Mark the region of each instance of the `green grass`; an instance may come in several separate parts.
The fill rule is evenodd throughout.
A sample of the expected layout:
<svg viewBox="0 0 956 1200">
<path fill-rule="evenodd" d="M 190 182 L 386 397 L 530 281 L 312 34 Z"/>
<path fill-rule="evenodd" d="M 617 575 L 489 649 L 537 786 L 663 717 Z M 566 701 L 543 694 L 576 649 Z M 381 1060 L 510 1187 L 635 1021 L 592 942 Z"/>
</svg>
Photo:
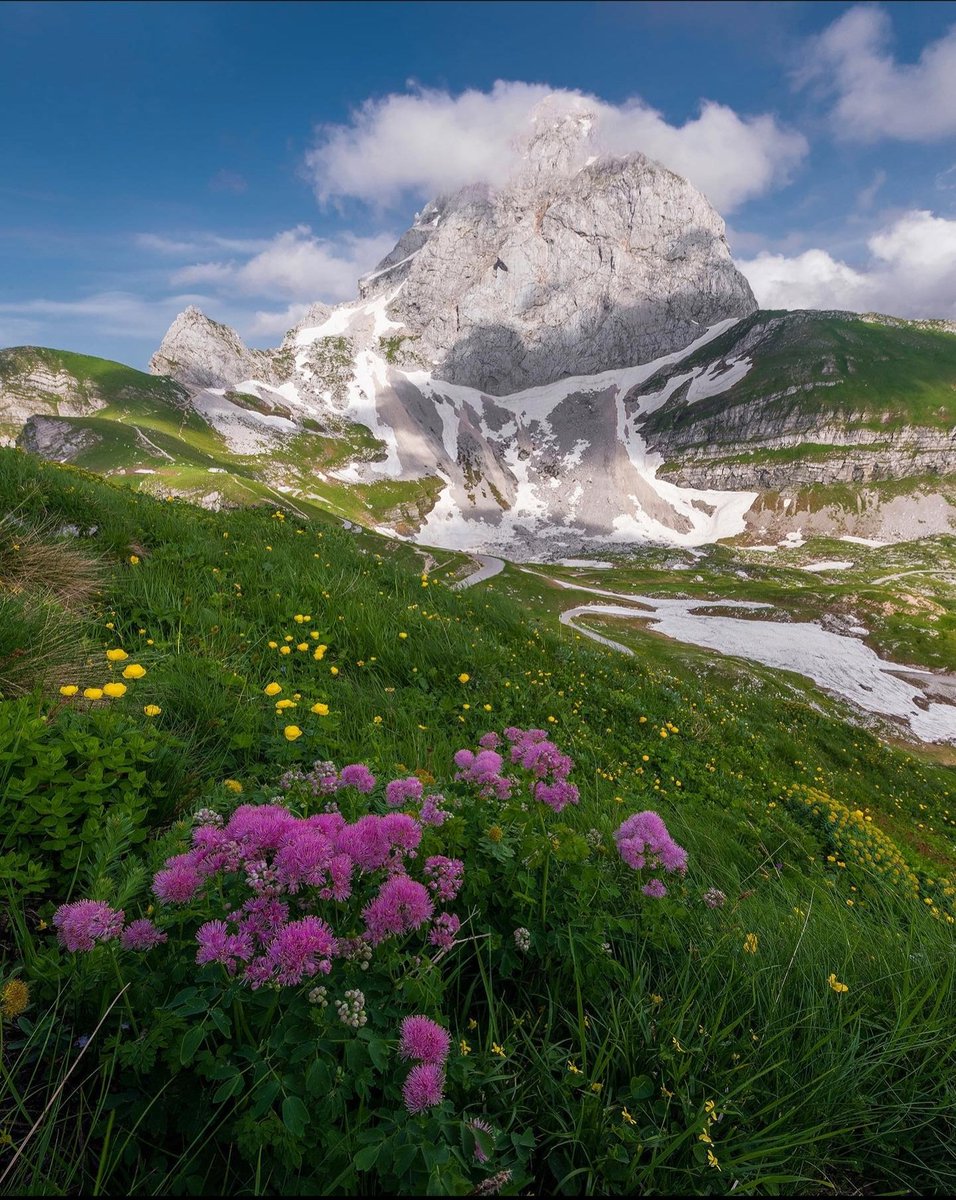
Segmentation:
<svg viewBox="0 0 956 1200">
<path fill-rule="evenodd" d="M 573 757 L 582 801 L 541 832 L 517 810 L 476 801 L 447 827 L 474 877 L 463 911 L 469 937 L 435 974 L 384 981 L 399 996 L 436 1015 L 472 1049 L 450 1066 L 450 1113 L 489 1114 L 516 1174 L 508 1189 L 565 1194 L 751 1194 L 949 1192 L 956 1184 L 953 1127 L 954 1076 L 952 874 L 956 843 L 954 770 L 877 739 L 797 683 L 636 633 L 637 658 L 625 659 L 560 630 L 554 617 L 575 596 L 511 566 L 487 586 L 457 593 L 441 584 L 463 561 L 449 554 L 422 586 L 423 555 L 413 547 L 262 506 L 213 514 L 5 450 L 0 453 L 0 509 L 19 529 L 74 524 L 97 533 L 68 540 L 105 564 L 100 599 L 69 618 L 81 653 L 64 683 L 103 684 L 106 647 L 123 645 L 148 673 L 98 718 L 100 739 L 139 727 L 161 744 L 142 786 L 164 786 L 175 817 L 230 799 L 220 781 L 238 779 L 249 797 L 269 799 L 281 771 L 317 758 L 366 763 L 387 778 L 418 768 L 450 781 L 454 752 L 491 728 L 541 726 Z M 333 1131 L 319 1124 L 294 1144 L 277 1116 L 253 1154 L 245 1121 L 263 1086 L 250 1080 L 234 1095 L 201 1073 L 231 1052 L 208 1022 L 195 1066 L 177 1041 L 159 1043 L 154 1067 L 135 1057 L 145 1035 L 101 1034 L 60 1092 L 79 1034 L 88 1034 L 121 990 L 107 958 L 70 962 L 40 925 L 70 892 L 69 880 L 53 894 L 11 903 L 0 933 L 0 982 L 18 973 L 34 992 L 24 1023 L 3 1022 L 0 1124 L 17 1147 L 39 1125 L 4 1186 L 29 1194 L 376 1192 L 384 1185 L 350 1165 L 374 1134 L 378 1100 L 356 1100 Z M 895 843 L 920 882 L 916 900 L 862 860 L 837 860 L 830 834 L 787 803 L 791 789 L 805 785 L 869 816 Z M 625 814 L 655 808 L 689 856 L 689 875 L 655 908 L 620 871 L 610 835 Z M 144 861 L 114 829 L 76 867 L 75 899 L 99 882 L 135 913 L 146 873 L 170 853 L 169 813 L 152 815 Z M 163 1037 L 173 996 L 193 981 L 187 958 L 180 978 L 163 977 L 159 956 L 129 983 L 130 1021 Z M 67 710 L 82 727 L 90 704 L 58 697 L 54 682 L 34 696 L 33 738 L 58 737 Z M 304 698 L 295 716 L 305 735 L 291 744 L 263 688 L 273 679 Z M 669 572 L 652 558 L 623 570 L 628 583 L 690 588 L 694 572 Z M 422 1120 L 418 1157 L 394 1186 L 406 1191 L 445 1134 Z M 752 586 L 782 599 L 794 567 L 753 568 Z M 699 572 L 715 590 L 733 577 L 734 551 L 720 549 Z M 45 622 L 18 626 L 22 653 L 40 652 Z M 287 636 L 329 646 L 325 657 L 277 650 Z M 516 959 L 510 932 L 520 924 L 533 932 L 532 957 Z M 274 1067 L 281 1087 L 297 1096 L 299 1066 Z M 862 574 L 872 579 L 895 565 L 867 553 Z M 699 899 L 707 887 L 721 888 L 728 903 L 711 911 Z M 808 596 L 844 586 L 806 576 Z M 311 716 L 308 704 L 327 702 L 331 716 Z M 832 973 L 850 989 L 839 995 L 826 982 Z M 748 933 L 758 935 L 757 953 L 742 950 Z M 400 1071 L 390 1049 L 384 1077 Z M 605 587 L 609 572 L 582 573 Z M 0 1146 L 0 1173 L 14 1149 Z"/>
</svg>

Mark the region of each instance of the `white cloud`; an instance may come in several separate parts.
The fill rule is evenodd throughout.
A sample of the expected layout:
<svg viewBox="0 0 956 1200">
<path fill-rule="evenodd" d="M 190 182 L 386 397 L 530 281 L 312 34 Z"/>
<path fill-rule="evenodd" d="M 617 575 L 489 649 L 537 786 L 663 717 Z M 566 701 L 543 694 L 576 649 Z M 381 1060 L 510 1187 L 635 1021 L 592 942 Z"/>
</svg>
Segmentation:
<svg viewBox="0 0 956 1200">
<path fill-rule="evenodd" d="M 956 221 L 936 216 L 927 211 L 913 210 L 902 215 L 891 225 L 873 234 L 867 242 L 871 260 L 859 269 L 835 258 L 823 249 L 812 249 L 795 256 L 764 252 L 737 263 L 750 282 L 761 308 L 819 308 L 877 311 L 899 316 L 956 318 Z"/>
<path fill-rule="evenodd" d="M 781 127 L 773 116 L 740 117 L 733 109 L 707 100 L 696 117 L 677 127 L 636 97 L 616 106 L 586 94 L 520 82 L 497 81 L 488 93 L 472 89 L 456 95 L 424 87 L 367 101 L 353 113 L 349 123 L 319 127 L 317 146 L 307 155 L 306 166 L 321 201 L 350 196 L 378 205 L 395 204 L 406 192 L 425 199 L 478 180 L 500 185 L 513 173 L 520 161 L 520 146 L 533 129 L 533 109 L 547 100 L 550 107 L 592 111 L 597 119 L 593 137 L 598 150 L 621 154 L 639 150 L 689 178 L 723 213 L 783 182 L 808 151 L 804 136 Z"/>
<path fill-rule="evenodd" d="M 316 237 L 308 227 L 300 225 L 277 235 L 266 243 L 254 243 L 255 252 L 244 259 L 209 260 L 178 268 L 171 277 L 174 286 L 212 285 L 216 289 L 284 301 L 312 302 L 316 300 L 338 301 L 355 297 L 357 278 L 372 267 L 394 244 L 396 237 L 390 233 L 367 237 L 345 236 L 335 242 Z"/>
<path fill-rule="evenodd" d="M 956 133 L 956 24 L 937 40 L 925 46 L 917 63 L 898 63 L 889 48 L 893 28 L 889 15 L 878 6 L 862 5 L 850 9 L 824 31 L 810 46 L 810 62 L 801 74 L 802 81 L 817 79 L 824 90 L 836 96 L 831 120 L 839 137 L 871 141 L 886 137 L 923 142 L 936 140 Z"/>
<path fill-rule="evenodd" d="M 0 304 L 0 314 L 9 313 L 24 323 L 32 322 L 35 329 L 40 330 L 52 326 L 74 325 L 108 329 L 117 337 L 145 337 L 153 335 L 190 304 L 201 305 L 209 303 L 209 296 L 190 293 L 151 299 L 126 291 L 103 291 L 73 300 L 59 300 L 40 298 Z"/>
</svg>

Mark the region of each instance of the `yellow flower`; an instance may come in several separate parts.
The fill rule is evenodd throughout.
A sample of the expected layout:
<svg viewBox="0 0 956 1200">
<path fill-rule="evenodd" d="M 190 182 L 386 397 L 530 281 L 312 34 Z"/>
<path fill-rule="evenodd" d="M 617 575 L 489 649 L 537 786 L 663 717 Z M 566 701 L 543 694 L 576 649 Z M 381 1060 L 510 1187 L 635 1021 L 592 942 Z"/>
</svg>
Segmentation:
<svg viewBox="0 0 956 1200">
<path fill-rule="evenodd" d="M 467 1056 L 471 1052 L 471 1048 L 468 1042 L 463 1038 L 459 1042 L 460 1052 L 463 1056 Z"/>
<path fill-rule="evenodd" d="M 706 1129 L 698 1134 L 698 1140 L 704 1143 L 709 1145 L 713 1145 L 712 1139 Z"/>
<path fill-rule="evenodd" d="M 503 837 L 503 830 L 499 825 L 495 824 L 489 828 L 487 835 L 491 841 L 496 843 L 501 841 Z"/>
<path fill-rule="evenodd" d="M 399 639 L 405 640 L 408 636 L 407 632 L 402 631 L 398 635 Z"/>
<path fill-rule="evenodd" d="M 107 650 L 106 655 L 107 659 L 111 662 L 120 662 L 125 660 L 128 658 L 128 654 L 125 650 L 118 648 Z"/>
<path fill-rule="evenodd" d="M 313 656 L 314 660 L 321 661 L 327 651 L 328 647 L 324 644 L 320 644 L 314 649 Z"/>
<path fill-rule="evenodd" d="M 748 933 L 745 938 L 743 945 L 744 951 L 751 954 L 756 954 L 758 947 L 758 936 L 754 933 Z"/>
<path fill-rule="evenodd" d="M 66 697 L 71 697 L 77 694 L 79 688 L 75 685 L 66 685 L 60 687 L 59 694 Z"/>
<path fill-rule="evenodd" d="M 223 786 L 229 790 L 237 794 L 241 793 L 243 790 L 243 785 L 238 780 L 232 779 L 227 779 L 223 781 Z"/>
<path fill-rule="evenodd" d="M 567 1065 L 567 1070 L 571 1073 L 577 1075 L 581 1075 L 582 1073 L 581 1069 L 576 1066 L 571 1060 L 568 1060 Z"/>
<path fill-rule="evenodd" d="M 280 654 L 289 655 L 291 652 L 289 645 L 285 645 L 280 646 L 279 649 Z"/>
<path fill-rule="evenodd" d="M 469 682 L 470 678 L 470 674 L 462 672 L 458 677 L 458 681 L 463 684 Z"/>
<path fill-rule="evenodd" d="M 116 682 L 110 682 L 104 685 L 103 690 L 104 695 L 110 698 L 120 698 L 126 693 L 127 689 L 126 685 Z"/>
<path fill-rule="evenodd" d="M 720 1171 L 721 1169 L 719 1162 L 712 1150 L 708 1148 L 707 1153 L 708 1164 Z"/>
<path fill-rule="evenodd" d="M 140 560 L 139 556 L 133 554 L 129 556 L 129 562 L 133 565 L 139 564 Z"/>
<path fill-rule="evenodd" d="M 373 723 L 376 725 L 381 725 L 383 718 L 379 715 L 373 716 Z"/>
<path fill-rule="evenodd" d="M 143 678 L 147 672 L 145 668 L 139 664 L 130 664 L 124 668 L 122 673 L 124 678 L 132 680 L 137 680 Z"/>
<path fill-rule="evenodd" d="M 296 645 L 296 650 L 300 652 L 304 652 L 309 649 L 309 645 L 305 642 L 301 642 Z"/>
<path fill-rule="evenodd" d="M 492 1054 L 502 1058 L 506 1057 L 506 1053 L 503 1047 L 496 1042 L 493 1042 L 491 1049 Z"/>
<path fill-rule="evenodd" d="M 4 984 L 0 992 L 0 1014 L 7 1019 L 14 1019 L 25 1011 L 29 1003 L 30 995 L 28 986 L 19 978 L 13 978 Z"/>
<path fill-rule="evenodd" d="M 632 1126 L 637 1124 L 636 1120 L 631 1116 L 626 1107 L 623 1107 L 621 1111 L 621 1116 L 623 1121 Z"/>
<path fill-rule="evenodd" d="M 846 984 L 838 981 L 835 973 L 831 973 L 828 978 L 828 984 L 833 991 L 839 994 L 848 992 L 849 988 Z"/>
<path fill-rule="evenodd" d="M 661 995 L 652 993 L 650 996 L 651 1003 L 655 1005 L 659 1005 L 663 1003 L 663 998 Z"/>
<path fill-rule="evenodd" d="M 603 1088 L 603 1084 L 599 1082 L 592 1082 L 590 1089 L 592 1093 L 597 1094 L 601 1092 Z"/>
<path fill-rule="evenodd" d="M 268 641 L 268 647 L 271 649 L 278 649 L 278 643 L 273 640 Z"/>
<path fill-rule="evenodd" d="M 84 697 L 90 700 L 100 700 L 103 696 L 103 690 L 95 687 L 87 687 L 83 692 Z"/>
<path fill-rule="evenodd" d="M 492 705 L 487 703 L 483 705 L 483 707 L 484 711 L 488 712 L 492 711 Z"/>
<path fill-rule="evenodd" d="M 311 707 L 310 711 L 315 714 L 321 716 L 328 716 L 330 710 L 328 705 L 320 702 L 318 702 Z"/>
<path fill-rule="evenodd" d="M 264 687 L 264 694 L 271 697 L 271 696 L 278 695 L 282 690 L 282 686 L 275 682 L 273 682 Z"/>
<path fill-rule="evenodd" d="M 333 665 L 330 669 L 330 674 L 333 676 L 337 676 L 339 673 L 339 669 Z"/>
<path fill-rule="evenodd" d="M 302 735 L 302 731 L 297 725 L 289 725 L 284 728 L 284 737 L 290 742 L 295 740 Z"/>
<path fill-rule="evenodd" d="M 161 714 L 162 710 L 160 706 L 153 704 L 144 705 L 143 713 L 148 717 L 154 717 Z"/>
<path fill-rule="evenodd" d="M 289 699 L 284 699 L 277 701 L 275 706 L 277 713 L 289 708 L 296 707 L 295 702 Z"/>
<path fill-rule="evenodd" d="M 478 1025 L 477 1021 L 473 1018 L 469 1018 L 467 1026 L 469 1030 L 473 1030 L 477 1029 Z"/>
</svg>

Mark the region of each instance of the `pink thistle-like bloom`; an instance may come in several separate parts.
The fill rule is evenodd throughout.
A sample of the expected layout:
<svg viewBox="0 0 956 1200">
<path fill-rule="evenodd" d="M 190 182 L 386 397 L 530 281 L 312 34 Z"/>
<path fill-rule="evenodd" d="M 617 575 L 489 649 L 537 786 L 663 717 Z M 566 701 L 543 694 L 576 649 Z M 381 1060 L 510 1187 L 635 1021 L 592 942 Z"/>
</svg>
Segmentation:
<svg viewBox="0 0 956 1200">
<path fill-rule="evenodd" d="M 97 941 L 104 942 L 120 936 L 124 919 L 123 910 L 113 910 L 107 903 L 100 901 L 82 900 L 60 906 L 54 915 L 53 920 L 59 942 L 70 952 L 91 951 Z"/>
<path fill-rule="evenodd" d="M 412 817 L 403 813 L 390 813 L 379 818 L 383 830 L 392 846 L 403 851 L 411 851 L 417 848 L 421 840 L 422 834 L 421 825 Z"/>
<path fill-rule="evenodd" d="M 254 956 L 252 937 L 248 932 L 230 933 L 225 921 L 215 920 L 206 923 L 197 930 L 196 937 L 198 948 L 196 956 L 197 966 L 215 962 L 225 966 L 230 975 L 235 973 L 239 961 L 247 961 Z"/>
<path fill-rule="evenodd" d="M 368 937 L 372 944 L 376 945 L 391 935 L 402 934 L 419 927 L 430 919 L 434 910 L 434 905 L 425 887 L 407 876 L 398 874 L 386 880 L 375 899 L 367 905 L 363 911 Z"/>
<path fill-rule="evenodd" d="M 243 857 L 256 857 L 264 851 L 276 849 L 282 845 L 287 835 L 295 829 L 298 820 L 286 809 L 275 805 L 243 805 L 236 809 L 225 828 L 229 837 L 241 844 Z"/>
<path fill-rule="evenodd" d="M 167 860 L 166 867 L 155 874 L 153 881 L 153 892 L 162 903 L 186 903 L 194 897 L 202 884 L 202 877 L 191 855 L 185 854 Z"/>
<path fill-rule="evenodd" d="M 343 767 L 339 777 L 339 787 L 352 787 L 365 795 L 374 789 L 376 781 L 374 776 L 365 764 L 353 764 Z"/>
<path fill-rule="evenodd" d="M 421 781 L 412 775 L 406 778 L 393 780 L 387 785 L 385 799 L 388 806 L 392 808 L 399 808 L 407 801 L 414 801 L 421 798 L 423 787 Z"/>
<path fill-rule="evenodd" d="M 417 1114 L 440 1104 L 443 1098 L 444 1075 L 440 1065 L 433 1063 L 420 1063 L 412 1068 L 403 1087 L 403 1098 L 406 1109 L 410 1114 Z"/>
<path fill-rule="evenodd" d="M 275 858 L 276 877 L 283 887 L 293 894 L 303 885 L 317 886 L 324 882 L 327 869 L 334 855 L 333 843 L 319 831 L 300 826 L 290 833 L 285 843 L 277 852 Z"/>
<path fill-rule="evenodd" d="M 423 825 L 440 826 L 447 820 L 450 814 L 443 810 L 440 806 L 444 801 L 444 796 L 437 794 L 425 796 L 420 812 L 419 819 Z"/>
<path fill-rule="evenodd" d="M 500 744 L 500 739 L 498 734 L 494 732 L 487 732 L 479 738 L 478 745 L 483 749 L 487 749 L 496 750 Z"/>
<path fill-rule="evenodd" d="M 167 942 L 167 934 L 159 930 L 149 919 L 143 918 L 132 921 L 123 931 L 120 938 L 121 945 L 124 949 L 138 951 L 147 951 L 158 945 Z"/>
<path fill-rule="evenodd" d="M 659 899 L 664 898 L 667 894 L 667 889 L 664 883 L 659 879 L 652 879 L 642 887 L 642 893 L 650 898 Z"/>
<path fill-rule="evenodd" d="M 446 913 L 441 913 L 435 918 L 429 937 L 429 942 L 440 949 L 449 950 L 454 946 L 457 933 L 460 928 L 461 922 L 457 915 Z"/>
<path fill-rule="evenodd" d="M 628 817 L 615 832 L 614 836 L 621 856 L 625 863 L 634 869 L 661 867 L 668 872 L 685 872 L 687 863 L 686 851 L 675 843 L 668 832 L 662 818 L 655 812 L 648 810 Z"/>
<path fill-rule="evenodd" d="M 305 977 L 310 977 L 319 972 L 328 973 L 331 969 L 331 957 L 335 951 L 335 940 L 331 930 L 326 922 L 316 917 L 308 916 L 280 928 L 266 951 L 266 955 L 277 971 L 277 981 L 284 985 L 296 985 Z"/>
<path fill-rule="evenodd" d="M 461 860 L 453 859 L 440 855 L 428 857 L 425 863 L 424 874 L 429 880 L 429 888 L 436 893 L 441 900 L 448 901 L 455 899 L 463 883 L 464 871 L 464 864 Z"/>
<path fill-rule="evenodd" d="M 323 889 L 321 894 L 323 899 L 333 899 L 340 902 L 348 899 L 352 891 L 352 875 L 354 867 L 351 858 L 345 854 L 338 854 L 330 861 L 329 868 L 330 885 Z"/>
<path fill-rule="evenodd" d="M 447 1057 L 450 1047 L 450 1035 L 445 1029 L 429 1018 L 423 1015 L 405 1017 L 400 1026 L 400 1039 L 399 1054 L 406 1059 L 414 1059 L 424 1063 L 443 1064 Z"/>
</svg>

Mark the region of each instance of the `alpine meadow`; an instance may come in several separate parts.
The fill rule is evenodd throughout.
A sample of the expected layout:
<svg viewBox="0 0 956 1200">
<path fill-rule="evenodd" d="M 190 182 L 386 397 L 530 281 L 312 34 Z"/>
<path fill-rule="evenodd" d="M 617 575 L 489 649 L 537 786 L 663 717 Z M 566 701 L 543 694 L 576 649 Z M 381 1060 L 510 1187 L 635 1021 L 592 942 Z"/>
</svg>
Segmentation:
<svg viewBox="0 0 956 1200">
<path fill-rule="evenodd" d="M 952 197 L 956 5 L 374 4 L 357 5 L 14 3 L 0 13 L 11 47 L 10 97 L 37 146 L 10 151 L 16 185 L 0 190 L 0 493 L 0 1194 L 14 1196 L 949 1195 L 956 1191 L 956 218 Z M 72 102 L 88 165 L 49 114 Z M 54 55 L 48 79 L 25 69 L 40 45 Z M 65 207 L 51 170 L 60 163 L 73 191 Z"/>
</svg>

